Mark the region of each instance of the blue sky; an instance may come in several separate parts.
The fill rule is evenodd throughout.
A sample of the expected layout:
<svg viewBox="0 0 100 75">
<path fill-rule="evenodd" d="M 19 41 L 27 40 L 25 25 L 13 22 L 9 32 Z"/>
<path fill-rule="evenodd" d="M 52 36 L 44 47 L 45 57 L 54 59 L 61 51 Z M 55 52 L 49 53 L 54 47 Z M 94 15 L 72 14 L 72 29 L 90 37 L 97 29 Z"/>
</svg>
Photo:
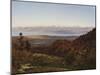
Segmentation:
<svg viewBox="0 0 100 75">
<path fill-rule="evenodd" d="M 12 26 L 15 27 L 27 27 L 42 26 L 50 26 L 65 27 L 95 27 L 95 6 L 86 6 L 74 5 L 62 4 L 58 4 L 44 3 L 28 2 L 13 1 L 12 4 Z"/>
</svg>

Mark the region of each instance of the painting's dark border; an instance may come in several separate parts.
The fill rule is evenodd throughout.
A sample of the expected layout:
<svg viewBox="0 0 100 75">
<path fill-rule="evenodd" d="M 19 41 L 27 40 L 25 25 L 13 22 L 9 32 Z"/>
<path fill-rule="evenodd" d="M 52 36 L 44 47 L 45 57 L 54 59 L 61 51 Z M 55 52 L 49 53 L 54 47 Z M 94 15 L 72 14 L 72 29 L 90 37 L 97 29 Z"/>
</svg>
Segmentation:
<svg viewBox="0 0 100 75">
<path fill-rule="evenodd" d="M 21 2 L 27 2 L 40 3 L 44 3 L 53 4 L 66 5 L 71 5 L 84 6 L 91 6 L 95 7 L 95 28 L 97 28 L 97 24 L 96 19 L 97 8 L 96 5 L 88 5 L 82 4 L 78 4 L 64 3 L 57 3 L 51 2 L 47 2 L 33 1 L 29 1 L 15 0 L 10 0 L 10 52 L 11 50 L 10 54 L 11 52 L 10 64 L 11 62 L 10 67 L 10 73 L 12 73 L 12 64 L 11 66 L 12 62 L 12 1 Z M 96 61 L 96 68 L 97 66 L 97 59 Z M 73 70 L 76 71 L 81 71 L 79 70 Z M 45 73 L 51 73 L 49 72 L 44 72 Z M 97 45 L 96 44 L 96 49 L 97 49 Z M 59 72 L 63 72 L 65 71 L 61 71 Z M 96 58 L 98 56 L 96 55 Z M 97 52 L 96 50 L 96 52 L 97 55 Z M 88 69 L 91 70 L 93 69 Z M 96 30 L 97 32 L 97 29 Z M 96 36 L 97 38 L 97 35 Z M 43 72 L 42 72 L 42 73 L 43 73 Z"/>
</svg>

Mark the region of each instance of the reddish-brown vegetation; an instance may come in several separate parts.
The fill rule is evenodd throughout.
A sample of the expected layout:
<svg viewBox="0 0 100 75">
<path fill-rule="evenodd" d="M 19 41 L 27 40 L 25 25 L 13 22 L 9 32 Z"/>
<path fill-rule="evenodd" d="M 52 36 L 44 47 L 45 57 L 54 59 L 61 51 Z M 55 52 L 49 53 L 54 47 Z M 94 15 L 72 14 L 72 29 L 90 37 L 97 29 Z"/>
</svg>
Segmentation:
<svg viewBox="0 0 100 75">
<path fill-rule="evenodd" d="M 93 30 L 79 37 L 73 41 L 63 40 L 57 40 L 52 43 L 52 44 L 47 46 L 43 45 L 37 45 L 35 46 L 31 44 L 31 40 L 32 41 L 35 39 L 24 37 L 24 38 L 22 42 L 24 44 L 20 44 L 19 37 L 12 37 L 12 73 L 29 73 L 31 69 L 31 72 L 37 72 L 42 72 L 38 67 L 43 66 L 40 68 L 43 68 L 43 72 L 44 72 L 51 71 L 62 71 L 62 69 L 61 70 L 57 68 L 64 68 L 63 70 L 69 70 L 86 69 L 95 69 L 96 67 L 96 29 L 93 29 Z M 34 67 L 34 71 L 32 71 L 33 68 L 27 70 L 26 68 L 23 72 L 20 72 L 19 69 L 21 69 L 21 66 L 26 64 L 30 64 L 32 66 L 38 66 L 36 67 L 38 68 L 35 68 Z M 50 66 L 50 69 L 46 70 L 46 68 L 44 69 L 43 67 L 47 67 L 49 68 Z M 51 67 L 56 67 L 56 70 L 51 69 Z M 35 53 L 38 53 L 36 54 L 35 55 L 34 57 L 34 52 Z M 38 69 L 39 70 L 37 71 L 37 70 Z"/>
</svg>

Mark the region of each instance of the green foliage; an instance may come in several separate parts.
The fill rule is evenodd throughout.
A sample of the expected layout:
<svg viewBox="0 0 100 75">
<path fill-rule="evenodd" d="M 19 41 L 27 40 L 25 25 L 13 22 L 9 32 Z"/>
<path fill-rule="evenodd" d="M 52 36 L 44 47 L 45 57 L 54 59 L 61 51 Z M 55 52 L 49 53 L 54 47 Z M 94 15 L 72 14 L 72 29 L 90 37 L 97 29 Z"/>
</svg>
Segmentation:
<svg viewBox="0 0 100 75">
<path fill-rule="evenodd" d="M 72 50 L 67 53 L 66 54 L 64 57 L 65 60 L 67 65 L 73 65 L 73 64 L 75 60 L 75 52 L 74 54 L 73 50 Z"/>
<path fill-rule="evenodd" d="M 33 59 L 32 64 L 32 65 L 36 65 L 47 66 L 58 66 L 62 65 L 62 67 L 65 63 L 64 59 L 61 57 L 54 56 L 45 54 L 38 53 L 34 53 L 32 57 L 32 61 Z"/>
</svg>

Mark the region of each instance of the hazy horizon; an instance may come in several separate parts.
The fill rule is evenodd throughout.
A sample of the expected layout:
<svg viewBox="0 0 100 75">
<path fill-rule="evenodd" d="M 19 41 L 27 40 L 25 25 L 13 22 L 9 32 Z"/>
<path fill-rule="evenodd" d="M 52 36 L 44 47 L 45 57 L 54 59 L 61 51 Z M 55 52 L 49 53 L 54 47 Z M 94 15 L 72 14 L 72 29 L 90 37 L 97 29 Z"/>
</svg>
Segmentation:
<svg viewBox="0 0 100 75">
<path fill-rule="evenodd" d="M 94 28 L 80 28 L 72 27 L 74 28 L 66 27 L 27 27 L 23 28 L 25 27 L 19 27 L 21 28 L 14 27 L 16 28 L 12 28 L 12 36 L 19 36 L 20 31 L 21 33 L 22 31 L 23 35 L 28 36 L 33 35 L 31 36 L 36 35 L 43 35 L 56 36 L 77 36 L 85 34 L 93 29 Z"/>
<path fill-rule="evenodd" d="M 95 27 L 95 6 L 83 6 L 77 5 L 61 4 L 45 3 L 32 2 L 16 1 L 12 1 L 12 27 L 54 27 L 52 26 L 57 27 Z"/>
<path fill-rule="evenodd" d="M 61 26 L 25 26 L 27 27 L 23 26 L 25 27 L 21 26 L 15 26 L 11 28 L 92 28 L 92 29 L 96 27 L 77 27 L 79 26 L 73 27 Z"/>
</svg>

